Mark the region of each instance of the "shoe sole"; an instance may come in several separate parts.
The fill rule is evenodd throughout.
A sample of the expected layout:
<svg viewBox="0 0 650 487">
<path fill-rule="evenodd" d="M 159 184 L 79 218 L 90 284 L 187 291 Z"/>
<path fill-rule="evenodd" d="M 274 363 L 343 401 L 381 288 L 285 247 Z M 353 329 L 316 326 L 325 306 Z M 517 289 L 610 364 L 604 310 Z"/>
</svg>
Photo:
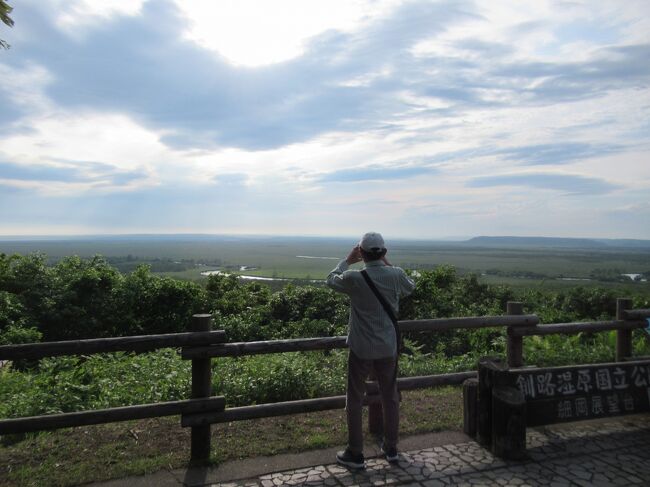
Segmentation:
<svg viewBox="0 0 650 487">
<path fill-rule="evenodd" d="M 394 456 L 390 456 L 385 452 L 384 452 L 382 448 L 381 452 L 384 456 L 387 461 L 391 463 L 393 463 L 399 461 L 399 454 L 397 454 Z"/>
<path fill-rule="evenodd" d="M 354 469 L 358 469 L 359 470 L 367 468 L 365 462 L 362 464 L 357 463 L 353 462 L 349 462 L 344 460 L 342 460 L 337 457 L 337 463 L 344 466 Z"/>
</svg>

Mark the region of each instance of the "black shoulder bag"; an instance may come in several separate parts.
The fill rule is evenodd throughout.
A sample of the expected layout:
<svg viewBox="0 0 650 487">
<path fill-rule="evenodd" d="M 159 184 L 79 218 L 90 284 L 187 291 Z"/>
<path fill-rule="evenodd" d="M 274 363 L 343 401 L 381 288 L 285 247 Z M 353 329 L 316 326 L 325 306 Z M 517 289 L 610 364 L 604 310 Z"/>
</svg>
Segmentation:
<svg viewBox="0 0 650 487">
<path fill-rule="evenodd" d="M 361 274 L 370 288 L 373 292 L 387 314 L 390 318 L 393 324 L 396 336 L 396 341 L 397 351 L 398 357 L 401 352 L 403 345 L 401 335 L 398 324 L 398 321 L 393 310 L 382 294 L 379 291 L 365 269 L 361 270 Z"/>
</svg>

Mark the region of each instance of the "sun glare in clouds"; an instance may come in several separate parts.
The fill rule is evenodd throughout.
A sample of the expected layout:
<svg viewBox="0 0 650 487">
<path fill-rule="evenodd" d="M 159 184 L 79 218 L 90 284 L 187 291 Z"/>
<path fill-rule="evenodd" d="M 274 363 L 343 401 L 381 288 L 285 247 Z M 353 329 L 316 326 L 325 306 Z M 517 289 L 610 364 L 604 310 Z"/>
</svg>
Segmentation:
<svg viewBox="0 0 650 487">
<path fill-rule="evenodd" d="M 304 0 L 276 0 L 272 1 L 242 0 L 219 2 L 210 2 L 202 0 L 177 0 L 177 4 L 191 22 L 191 26 L 187 33 L 188 38 L 207 48 L 216 51 L 233 64 L 251 67 L 273 64 L 292 59 L 301 55 L 308 39 L 330 29 L 343 30 L 352 30 L 371 15 L 379 15 L 396 2 L 392 1 L 369 2 L 360 0 L 330 0 L 326 1 Z M 372 2 L 372 10 L 368 7 Z"/>
<path fill-rule="evenodd" d="M 33 164 L 43 167 L 59 168 L 74 167 L 79 171 L 79 175 L 92 179 L 97 164 L 104 165 L 117 172 L 138 170 L 149 173 L 152 166 L 156 165 L 158 171 L 164 170 L 161 162 L 169 158 L 169 153 L 159 141 L 157 135 L 141 127 L 125 116 L 117 114 L 68 114 L 58 113 L 34 121 L 30 133 L 20 133 L 4 138 L 2 142 L 2 154 L 17 164 L 27 167 Z M 82 181 L 75 183 L 51 181 L 46 183 L 37 180 L 32 186 L 46 193 L 59 193 L 71 190 L 84 191 L 97 185 Z M 17 187 L 25 186 L 26 182 L 13 180 L 4 183 Z M 142 179 L 138 179 L 136 184 L 140 187 L 147 183 Z M 129 184 L 122 184 L 118 189 L 129 189 Z M 154 184 L 155 180 L 150 180 L 148 184 Z"/>
</svg>

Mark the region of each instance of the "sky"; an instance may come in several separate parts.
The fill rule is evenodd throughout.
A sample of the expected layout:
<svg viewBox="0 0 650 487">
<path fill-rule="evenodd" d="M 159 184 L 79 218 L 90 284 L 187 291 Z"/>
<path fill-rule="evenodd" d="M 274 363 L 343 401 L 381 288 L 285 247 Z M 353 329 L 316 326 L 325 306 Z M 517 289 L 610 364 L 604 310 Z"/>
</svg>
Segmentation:
<svg viewBox="0 0 650 487">
<path fill-rule="evenodd" d="M 531 1 L 261 0 L 215 1 L 185 0 L 10 0 L 14 28 L 0 24 L 0 35 L 12 48 L 0 51 L 0 235 L 51 235 L 185 233 L 350 236 L 373 230 L 392 238 L 442 238 L 483 235 L 631 238 L 650 239 L 650 3 L 646 0 Z"/>
</svg>

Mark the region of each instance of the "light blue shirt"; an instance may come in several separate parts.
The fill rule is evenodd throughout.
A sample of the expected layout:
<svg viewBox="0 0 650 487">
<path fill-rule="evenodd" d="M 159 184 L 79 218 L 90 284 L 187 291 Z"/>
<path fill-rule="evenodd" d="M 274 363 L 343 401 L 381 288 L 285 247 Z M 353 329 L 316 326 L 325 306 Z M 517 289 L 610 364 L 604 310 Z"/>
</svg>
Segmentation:
<svg viewBox="0 0 650 487">
<path fill-rule="evenodd" d="M 363 277 L 359 270 L 348 270 L 348 263 L 343 258 L 327 277 L 327 285 L 335 291 L 347 294 L 350 298 L 350 304 L 349 327 L 347 341 L 349 348 L 360 358 L 369 360 L 395 356 L 397 351 L 395 331 L 392 321 Z M 415 287 L 414 283 L 401 268 L 385 265 L 381 260 L 366 262 L 365 268 L 376 287 L 397 315 L 399 311 L 399 299 L 412 293 Z"/>
</svg>

